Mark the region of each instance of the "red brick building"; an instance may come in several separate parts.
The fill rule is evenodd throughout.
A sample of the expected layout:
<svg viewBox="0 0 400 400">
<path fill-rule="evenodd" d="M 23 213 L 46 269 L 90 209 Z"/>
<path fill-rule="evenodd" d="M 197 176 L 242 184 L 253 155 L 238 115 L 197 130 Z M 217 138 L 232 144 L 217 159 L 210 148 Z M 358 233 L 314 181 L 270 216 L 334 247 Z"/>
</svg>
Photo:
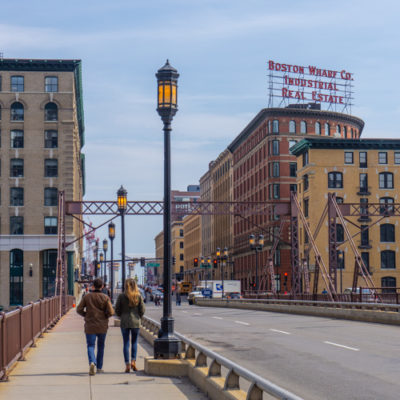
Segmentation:
<svg viewBox="0 0 400 400">
<path fill-rule="evenodd" d="M 320 110 L 318 105 L 295 105 L 284 108 L 271 108 L 261 110 L 227 148 L 233 153 L 233 201 L 269 201 L 277 203 L 290 200 L 290 190 L 296 191 L 296 160 L 289 150 L 296 142 L 309 135 L 317 135 L 341 138 L 360 138 L 365 123 L 357 117 L 340 113 Z M 258 254 L 258 277 L 260 290 L 267 290 L 269 287 L 266 268 L 269 252 L 273 243 L 273 232 L 278 235 L 280 223 L 279 217 L 275 216 L 272 207 L 269 215 L 251 216 L 247 219 L 239 216 L 234 216 L 234 277 L 242 281 L 242 290 L 249 290 L 252 283 L 256 282 L 256 259 L 255 251 L 249 248 L 249 234 L 264 234 L 265 244 L 262 252 Z M 274 257 L 276 287 L 278 291 L 289 291 L 291 287 L 291 277 L 290 246 L 280 242 Z M 282 234 L 288 239 L 288 231 Z M 284 273 L 288 274 L 284 280 Z"/>
</svg>

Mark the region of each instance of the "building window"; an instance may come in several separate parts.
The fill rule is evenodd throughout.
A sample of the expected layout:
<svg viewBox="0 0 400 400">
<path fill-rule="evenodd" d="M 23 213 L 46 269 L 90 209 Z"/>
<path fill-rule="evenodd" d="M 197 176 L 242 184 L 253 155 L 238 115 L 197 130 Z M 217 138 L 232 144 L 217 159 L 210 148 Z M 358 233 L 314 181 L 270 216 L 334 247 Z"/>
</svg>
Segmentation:
<svg viewBox="0 0 400 400">
<path fill-rule="evenodd" d="M 23 251 L 20 249 L 14 249 L 10 251 L 10 306 L 23 305 Z"/>
<path fill-rule="evenodd" d="M 347 164 L 353 164 L 353 152 L 344 152 L 344 163 Z"/>
<path fill-rule="evenodd" d="M 307 165 L 309 161 L 309 156 L 308 151 L 305 151 L 302 155 L 302 163 L 303 167 Z"/>
<path fill-rule="evenodd" d="M 343 174 L 340 172 L 332 172 L 328 173 L 328 188 L 343 188 Z"/>
<path fill-rule="evenodd" d="M 300 133 L 302 134 L 306 134 L 307 132 L 307 125 L 306 121 L 301 121 L 300 124 Z"/>
<path fill-rule="evenodd" d="M 45 162 L 45 167 L 44 176 L 47 177 L 57 177 L 58 175 L 58 160 L 56 159 L 46 159 Z"/>
<path fill-rule="evenodd" d="M 184 247 L 184 242 L 182 241 L 178 244 L 180 245 L 180 249 L 183 249 Z"/>
<path fill-rule="evenodd" d="M 391 293 L 395 294 L 396 292 L 396 278 L 394 277 L 382 277 L 381 280 L 382 293 Z"/>
<path fill-rule="evenodd" d="M 273 177 L 279 177 L 280 175 L 280 166 L 279 162 L 274 162 L 272 163 L 273 167 Z"/>
<path fill-rule="evenodd" d="M 280 249 L 276 249 L 275 253 L 274 254 L 274 266 L 280 266 L 281 264 L 281 258 Z"/>
<path fill-rule="evenodd" d="M 272 131 L 274 134 L 278 134 L 279 132 L 279 120 L 273 120 L 272 127 Z"/>
<path fill-rule="evenodd" d="M 24 146 L 24 131 L 22 130 L 12 130 L 11 133 L 10 138 L 11 136 L 11 148 L 23 148 Z"/>
<path fill-rule="evenodd" d="M 389 172 L 381 172 L 383 173 L 379 173 L 379 188 L 382 189 L 392 189 L 394 188 L 393 181 L 393 174 Z"/>
<path fill-rule="evenodd" d="M 10 189 L 10 206 L 23 206 L 24 204 L 24 189 L 20 187 L 13 187 L 11 188 Z"/>
<path fill-rule="evenodd" d="M 341 129 L 340 125 L 337 125 L 336 128 L 336 134 L 340 136 L 341 136 Z"/>
<path fill-rule="evenodd" d="M 305 174 L 303 177 L 303 189 L 304 191 L 308 190 L 309 186 L 309 179 L 308 174 Z"/>
<path fill-rule="evenodd" d="M 24 233 L 24 220 L 22 216 L 11 216 L 10 219 L 10 235 L 23 235 Z"/>
<path fill-rule="evenodd" d="M 347 138 L 347 128 L 345 125 L 343 128 L 343 137 L 346 138 Z"/>
<path fill-rule="evenodd" d="M 275 199 L 279 199 L 280 197 L 280 185 L 278 184 L 273 184 L 273 198 Z"/>
<path fill-rule="evenodd" d="M 49 297 L 54 296 L 55 292 L 55 284 L 57 264 L 57 249 L 51 249 L 49 250 L 44 250 L 43 253 L 43 297 Z"/>
<path fill-rule="evenodd" d="M 378 155 L 378 163 L 381 164 L 387 164 L 387 152 L 379 152 Z"/>
<path fill-rule="evenodd" d="M 360 228 L 361 228 L 360 237 L 361 240 L 360 245 L 365 247 L 368 246 L 369 246 L 369 232 L 368 225 L 361 225 Z"/>
<path fill-rule="evenodd" d="M 370 272 L 370 265 L 369 256 L 369 252 L 361 252 L 361 258 L 368 272 Z"/>
<path fill-rule="evenodd" d="M 341 224 L 337 224 L 336 227 L 336 238 L 337 242 L 344 242 L 344 229 L 342 225 Z"/>
<path fill-rule="evenodd" d="M 58 204 L 58 189 L 56 188 L 45 188 L 44 191 L 44 205 L 47 206 L 57 206 Z"/>
<path fill-rule="evenodd" d="M 359 154 L 359 158 L 360 168 L 367 168 L 367 152 L 360 152 Z"/>
<path fill-rule="evenodd" d="M 359 183 L 360 185 L 359 192 L 362 194 L 368 193 L 368 174 L 364 173 L 360 173 L 362 174 L 359 174 Z"/>
<path fill-rule="evenodd" d="M 380 213 L 383 215 L 389 215 L 393 213 L 393 206 L 390 205 L 394 204 L 394 199 L 390 197 L 383 197 L 379 199 L 379 203 L 381 204 L 380 209 Z"/>
<path fill-rule="evenodd" d="M 395 226 L 392 224 L 383 224 L 381 225 L 380 226 L 380 241 L 383 242 L 395 242 Z"/>
<path fill-rule="evenodd" d="M 330 127 L 329 123 L 325 123 L 325 136 L 330 136 Z"/>
<path fill-rule="evenodd" d="M 336 199 L 336 203 L 339 204 L 343 204 L 344 203 L 344 199 L 342 197 L 338 197 L 337 195 Z"/>
<path fill-rule="evenodd" d="M 22 159 L 11 159 L 10 162 L 10 177 L 17 177 L 15 178 L 23 177 L 24 175 L 24 160 Z"/>
<path fill-rule="evenodd" d="M 273 140 L 272 143 L 272 155 L 279 155 L 280 153 L 280 144 L 279 140 Z"/>
<path fill-rule="evenodd" d="M 296 122 L 294 120 L 290 120 L 292 121 L 289 121 L 289 133 L 295 134 L 296 132 Z"/>
<path fill-rule="evenodd" d="M 184 259 L 184 254 L 180 254 L 180 261 L 183 261 Z"/>
<path fill-rule="evenodd" d="M 289 164 L 290 172 L 289 170 L 290 174 L 290 177 L 296 177 L 297 171 L 297 163 L 291 163 Z"/>
<path fill-rule="evenodd" d="M 296 140 L 289 140 L 289 153 L 292 154 L 292 151 L 291 153 L 290 148 L 294 146 L 297 142 Z"/>
<path fill-rule="evenodd" d="M 396 164 L 400 164 L 400 152 L 395 152 L 394 155 L 394 163 Z"/>
<path fill-rule="evenodd" d="M 47 235 L 53 234 L 57 234 L 57 217 L 45 217 L 44 220 L 44 234 L 49 234 Z"/>
<path fill-rule="evenodd" d="M 58 77 L 50 76 L 46 77 L 45 78 L 45 92 L 58 92 Z"/>
<path fill-rule="evenodd" d="M 11 105 L 10 110 L 10 115 L 11 121 L 24 121 L 24 107 L 22 103 L 19 102 L 15 102 Z"/>
<path fill-rule="evenodd" d="M 297 191 L 297 185 L 295 184 L 290 184 L 290 192 L 292 192 L 296 193 Z"/>
<path fill-rule="evenodd" d="M 23 92 L 24 90 L 24 77 L 22 76 L 11 76 L 11 88 L 10 86 L 11 92 Z"/>
<path fill-rule="evenodd" d="M 50 102 L 45 105 L 45 121 L 57 121 L 58 119 L 58 108 L 56 104 L 52 102 Z"/>
<path fill-rule="evenodd" d="M 321 126 L 320 122 L 316 122 L 315 125 L 315 134 L 317 135 L 321 135 Z"/>
<path fill-rule="evenodd" d="M 57 148 L 58 146 L 58 131 L 54 130 L 46 130 L 44 135 L 45 139 L 44 146 L 46 148 Z"/>
<path fill-rule="evenodd" d="M 369 218 L 369 210 L 368 198 L 361 198 L 360 201 L 360 220 L 368 220 Z"/>
<path fill-rule="evenodd" d="M 381 252 L 381 269 L 394 269 L 396 268 L 395 257 L 395 252 L 390 250 L 385 250 Z"/>
<path fill-rule="evenodd" d="M 182 229 L 180 229 L 179 233 L 180 237 L 183 237 L 184 235 L 184 230 Z"/>
<path fill-rule="evenodd" d="M 309 199 L 304 199 L 303 208 L 305 218 L 306 217 L 310 216 L 309 215 Z"/>
</svg>

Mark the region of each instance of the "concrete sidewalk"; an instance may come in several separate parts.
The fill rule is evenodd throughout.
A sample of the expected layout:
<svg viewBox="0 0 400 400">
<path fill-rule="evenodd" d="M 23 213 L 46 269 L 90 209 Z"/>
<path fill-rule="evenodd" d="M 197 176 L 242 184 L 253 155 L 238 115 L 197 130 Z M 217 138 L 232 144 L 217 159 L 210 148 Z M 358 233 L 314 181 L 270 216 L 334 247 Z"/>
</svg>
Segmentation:
<svg viewBox="0 0 400 400">
<path fill-rule="evenodd" d="M 18 362 L 11 374 L 8 382 L 0 383 L 0 400 L 41 400 L 45 399 L 54 400 L 72 399 L 77 400 L 144 399 L 148 400 L 157 399 L 172 399 L 176 400 L 185 399 L 198 400 L 208 398 L 203 394 L 185 378 L 169 378 L 148 376 L 144 372 L 144 357 L 152 356 L 152 348 L 139 337 L 137 364 L 139 371 L 135 373 L 124 374 L 125 368 L 122 351 L 122 336 L 119 328 L 110 327 L 107 336 L 103 369 L 106 373 L 93 376 L 88 375 L 89 368 L 88 363 L 85 337 L 83 327 L 83 320 L 73 308 L 50 332 L 45 334 L 44 338 L 37 340 L 37 348 L 33 348 L 26 354 L 26 361 Z M 110 319 L 110 325 L 114 322 Z"/>
</svg>

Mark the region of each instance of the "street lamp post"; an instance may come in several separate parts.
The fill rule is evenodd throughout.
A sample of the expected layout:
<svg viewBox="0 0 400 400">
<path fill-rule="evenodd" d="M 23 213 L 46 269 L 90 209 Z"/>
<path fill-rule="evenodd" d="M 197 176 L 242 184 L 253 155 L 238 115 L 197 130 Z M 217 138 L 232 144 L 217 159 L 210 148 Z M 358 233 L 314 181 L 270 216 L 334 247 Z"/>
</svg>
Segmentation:
<svg viewBox="0 0 400 400">
<path fill-rule="evenodd" d="M 220 273 L 220 275 L 222 275 L 221 266 L 221 252 L 220 248 L 217 248 L 216 251 L 217 266 Z M 222 292 L 221 297 L 223 300 L 223 280 L 222 283 Z M 222 276 L 221 277 L 222 279 Z"/>
<path fill-rule="evenodd" d="M 157 111 L 161 118 L 164 125 L 163 129 L 164 133 L 164 205 L 163 220 L 164 242 L 164 269 L 163 273 L 164 283 L 164 291 L 163 314 L 161 321 L 161 327 L 158 338 L 154 342 L 154 358 L 174 359 L 181 353 L 181 341 L 173 335 L 174 329 L 174 320 L 172 317 L 172 310 L 171 283 L 172 279 L 171 262 L 171 157 L 170 144 L 171 122 L 178 109 L 177 106 L 177 82 L 179 75 L 176 69 L 171 66 L 167 60 L 165 65 L 156 72 L 158 94 Z"/>
<path fill-rule="evenodd" d="M 221 269 L 222 267 L 221 273 L 222 271 L 222 299 L 224 296 L 224 262 L 226 265 L 226 263 L 228 259 L 228 249 L 229 248 L 225 247 L 223 253 L 223 258 L 222 256 L 223 262 L 221 265 L 222 265 Z"/>
<path fill-rule="evenodd" d="M 261 233 L 258 237 L 258 242 L 256 243 L 255 235 L 251 234 L 249 237 L 249 240 L 250 248 L 255 251 L 256 261 L 256 276 L 255 289 L 257 293 L 259 289 L 258 270 L 258 252 L 261 252 L 264 244 L 264 237 Z"/>
<path fill-rule="evenodd" d="M 113 302 L 114 281 L 114 269 L 113 262 L 114 264 L 113 255 L 113 243 L 115 236 L 115 224 L 111 221 L 108 226 L 108 234 L 111 244 L 111 251 L 110 270 L 110 275 L 111 295 L 111 302 Z"/>
<path fill-rule="evenodd" d="M 104 282 L 106 285 L 107 281 L 107 258 L 106 256 L 108 248 L 108 243 L 107 239 L 105 239 L 103 240 L 103 244 L 104 262 Z"/>
<path fill-rule="evenodd" d="M 98 241 L 96 241 L 94 247 L 93 247 L 94 265 L 94 274 L 97 279 L 98 275 Z"/>
<path fill-rule="evenodd" d="M 121 261 L 122 273 L 122 290 L 124 290 L 125 278 L 126 278 L 125 263 L 125 224 L 124 220 L 125 214 L 127 207 L 127 193 L 126 188 L 125 190 L 121 184 L 120 188 L 117 192 L 117 198 L 118 210 L 121 217 L 121 249 L 122 257 Z"/>
<path fill-rule="evenodd" d="M 102 252 L 100 254 L 100 277 L 103 281 L 103 272 L 104 260 L 104 256 Z"/>
</svg>

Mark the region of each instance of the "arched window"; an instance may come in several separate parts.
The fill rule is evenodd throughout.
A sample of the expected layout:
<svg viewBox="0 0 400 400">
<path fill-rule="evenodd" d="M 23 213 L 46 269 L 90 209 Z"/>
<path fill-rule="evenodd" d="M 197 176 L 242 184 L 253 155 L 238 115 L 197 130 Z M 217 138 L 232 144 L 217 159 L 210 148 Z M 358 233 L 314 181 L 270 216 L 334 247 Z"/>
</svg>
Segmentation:
<svg viewBox="0 0 400 400">
<path fill-rule="evenodd" d="M 300 133 L 302 134 L 306 134 L 307 132 L 307 125 L 306 121 L 301 121 L 300 124 Z"/>
<path fill-rule="evenodd" d="M 304 191 L 308 190 L 309 186 L 309 179 L 308 174 L 304 174 L 306 175 L 303 175 L 303 189 Z"/>
<path fill-rule="evenodd" d="M 332 172 L 328 173 L 328 188 L 343 188 L 343 174 L 340 172 Z"/>
<path fill-rule="evenodd" d="M 325 123 L 325 136 L 330 136 L 330 127 L 329 123 Z"/>
<path fill-rule="evenodd" d="M 294 120 L 290 120 L 292 121 L 289 121 L 289 133 L 294 133 L 292 134 L 296 133 L 296 122 Z"/>
<path fill-rule="evenodd" d="M 279 133 L 279 120 L 273 120 L 272 127 L 272 133 L 276 134 Z"/>
<path fill-rule="evenodd" d="M 315 125 L 315 134 L 317 135 L 321 135 L 321 126 L 320 122 L 316 122 Z"/>
<path fill-rule="evenodd" d="M 394 269 L 396 268 L 395 259 L 395 252 L 391 250 L 385 250 L 381 252 L 381 269 Z"/>
<path fill-rule="evenodd" d="M 20 249 L 14 249 L 10 251 L 10 305 L 14 306 L 19 305 L 23 305 L 23 251 Z"/>
<path fill-rule="evenodd" d="M 383 242 L 395 242 L 395 226 L 392 224 L 383 224 L 381 225 L 380 226 L 380 241 Z"/>
<path fill-rule="evenodd" d="M 337 125 L 336 128 L 336 134 L 340 136 L 341 134 L 341 129 L 340 125 Z"/>
<path fill-rule="evenodd" d="M 23 121 L 24 119 L 24 107 L 22 103 L 18 102 L 14 102 L 11 106 L 10 110 L 11 112 L 11 116 L 10 114 L 11 120 L 12 121 Z"/>
<path fill-rule="evenodd" d="M 271 124 L 271 120 L 268 120 L 268 133 L 271 134 L 272 132 Z"/>
<path fill-rule="evenodd" d="M 347 137 L 348 131 L 347 133 L 347 128 L 345 125 L 343 128 L 343 137 L 346 138 L 347 138 Z"/>
<path fill-rule="evenodd" d="M 381 172 L 383 173 L 379 173 L 379 188 L 382 189 L 392 189 L 394 188 L 393 181 L 393 173 L 387 172 Z"/>
<path fill-rule="evenodd" d="M 382 293 L 396 293 L 396 279 L 397 278 L 388 276 L 389 277 L 382 277 L 381 280 Z"/>
<path fill-rule="evenodd" d="M 50 102 L 45 105 L 45 121 L 57 121 L 58 119 L 58 108 L 56 104 L 52 102 Z"/>
<path fill-rule="evenodd" d="M 341 224 L 337 224 L 336 227 L 336 238 L 337 242 L 344 242 L 344 229 L 342 225 Z"/>
<path fill-rule="evenodd" d="M 43 297 L 50 297 L 55 295 L 55 284 L 57 261 L 57 249 L 50 249 L 43 251 Z"/>
<path fill-rule="evenodd" d="M 352 127 L 351 130 L 351 138 L 354 138 L 354 131 Z"/>
</svg>

